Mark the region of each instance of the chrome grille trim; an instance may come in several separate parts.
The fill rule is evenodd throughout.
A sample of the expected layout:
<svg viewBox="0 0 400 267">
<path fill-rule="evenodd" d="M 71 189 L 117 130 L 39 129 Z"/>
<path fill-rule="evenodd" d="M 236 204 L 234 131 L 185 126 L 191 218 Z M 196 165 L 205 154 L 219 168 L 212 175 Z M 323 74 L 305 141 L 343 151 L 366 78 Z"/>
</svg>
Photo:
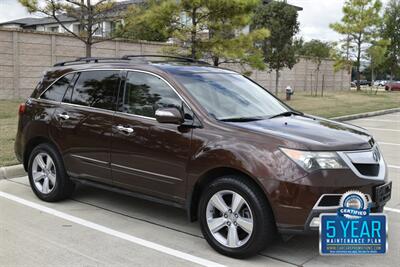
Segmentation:
<svg viewBox="0 0 400 267">
<path fill-rule="evenodd" d="M 350 151 L 341 151 L 337 152 L 342 159 L 355 174 L 359 177 L 364 179 L 377 180 L 382 181 L 385 179 L 387 170 L 386 169 L 386 164 L 382 156 L 376 143 L 374 147 L 368 150 Z M 361 174 L 358 170 L 353 164 L 379 164 L 379 172 L 377 176 L 369 176 Z"/>
</svg>

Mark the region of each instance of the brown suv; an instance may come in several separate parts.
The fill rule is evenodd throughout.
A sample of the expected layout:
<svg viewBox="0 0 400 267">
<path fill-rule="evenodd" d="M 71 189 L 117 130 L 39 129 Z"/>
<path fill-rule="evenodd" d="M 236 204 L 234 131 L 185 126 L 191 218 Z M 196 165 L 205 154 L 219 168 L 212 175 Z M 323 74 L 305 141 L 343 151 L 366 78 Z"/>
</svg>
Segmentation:
<svg viewBox="0 0 400 267">
<path fill-rule="evenodd" d="M 349 190 L 358 190 L 366 194 L 373 212 L 381 211 L 390 197 L 391 185 L 388 181 L 386 165 L 375 141 L 364 129 L 350 125 L 308 115 L 293 110 L 250 79 L 230 70 L 212 67 L 204 63 L 180 58 L 153 56 L 128 56 L 118 59 L 87 58 L 57 64 L 47 72 L 29 99 L 21 105 L 18 132 L 15 145 L 16 154 L 27 170 L 33 191 L 43 201 L 57 201 L 70 196 L 76 183 L 91 185 L 185 209 L 191 222 L 199 218 L 203 234 L 211 246 L 222 254 L 242 258 L 258 252 L 274 239 L 276 233 L 315 232 L 319 225 L 319 214 L 323 212 L 335 212 L 342 194 Z"/>
</svg>

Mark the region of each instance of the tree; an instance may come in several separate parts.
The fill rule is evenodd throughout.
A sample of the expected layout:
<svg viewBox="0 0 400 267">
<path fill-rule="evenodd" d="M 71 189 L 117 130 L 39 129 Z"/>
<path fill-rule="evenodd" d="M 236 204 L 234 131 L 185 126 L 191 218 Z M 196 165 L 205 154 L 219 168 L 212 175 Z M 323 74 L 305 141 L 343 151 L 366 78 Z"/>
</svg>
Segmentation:
<svg viewBox="0 0 400 267">
<path fill-rule="evenodd" d="M 115 33 L 119 37 L 136 40 L 141 40 L 165 42 L 171 37 L 176 25 L 179 21 L 178 6 L 176 1 L 170 0 L 150 0 L 141 5 L 131 5 L 124 15 L 124 25 Z"/>
<path fill-rule="evenodd" d="M 271 70 L 275 70 L 276 75 L 275 88 L 275 94 L 278 95 L 279 81 L 280 71 L 286 67 L 291 69 L 297 61 L 296 52 L 296 47 L 293 40 L 295 35 L 299 30 L 299 23 L 297 19 L 298 16 L 297 11 L 294 7 L 287 4 L 286 1 L 273 1 L 271 3 L 258 7 L 255 13 L 252 25 L 252 28 L 256 29 L 263 28 L 267 28 L 271 31 L 271 35 L 260 42 L 266 62 Z"/>
<path fill-rule="evenodd" d="M 67 32 L 84 43 L 86 47 L 86 57 L 91 57 L 91 51 L 92 45 L 107 40 L 114 38 L 112 37 L 95 39 L 94 36 L 95 32 L 101 29 L 101 23 L 112 14 L 114 19 L 118 19 L 119 15 L 115 7 L 115 2 L 112 0 L 100 0 L 95 2 L 94 0 L 18 0 L 21 4 L 27 8 L 28 12 L 43 14 L 52 18 Z M 80 31 L 77 33 L 67 27 L 60 19 L 60 15 L 64 15 L 76 19 L 80 24 Z"/>
<path fill-rule="evenodd" d="M 387 56 L 386 65 L 389 67 L 391 75 L 391 81 L 393 78 L 394 74 L 400 70 L 400 0 L 390 0 L 386 8 L 384 16 L 383 37 L 389 41 L 389 46 L 388 44 L 387 49 L 386 58 Z"/>
<path fill-rule="evenodd" d="M 250 22 L 254 9 L 260 4 L 260 0 L 183 0 L 179 1 L 173 0 L 153 0 L 147 9 L 139 12 L 143 13 L 137 17 L 130 18 L 133 13 L 139 11 L 130 11 L 127 15 L 127 23 L 125 29 L 125 36 L 136 36 L 142 38 L 154 40 L 159 37 L 159 39 L 167 39 L 171 38 L 179 47 L 175 46 L 166 50 L 166 52 L 188 56 L 194 59 L 210 59 L 215 66 L 225 63 L 239 63 L 243 65 L 247 64 L 253 67 L 262 69 L 264 66 L 261 50 L 255 46 L 256 42 L 267 37 L 269 32 L 265 29 L 260 29 L 246 34 L 242 31 Z M 182 45 L 186 50 L 180 49 Z M 142 28 L 147 33 L 143 34 Z"/>
<path fill-rule="evenodd" d="M 357 90 L 360 90 L 360 75 L 361 59 L 365 51 L 365 45 L 368 45 L 377 33 L 377 29 L 381 21 L 380 12 L 382 5 L 380 0 L 346 0 L 343 9 L 344 16 L 342 18 L 341 22 L 331 24 L 330 27 L 337 32 L 345 36 L 350 47 L 354 46 L 356 54 L 355 58 L 357 86 Z"/>
<path fill-rule="evenodd" d="M 386 40 L 382 39 L 382 40 L 377 41 L 373 44 L 367 49 L 367 55 L 370 61 L 371 75 L 371 81 L 373 85 L 373 83 L 375 79 L 375 73 L 376 69 L 380 67 L 386 60 L 385 56 L 389 42 Z"/>
<path fill-rule="evenodd" d="M 319 75 L 320 67 L 322 63 L 323 59 L 326 59 L 330 57 L 332 48 L 330 43 L 325 42 L 318 40 L 312 40 L 308 42 L 305 42 L 299 50 L 298 53 L 303 56 L 310 58 L 316 65 L 316 86 L 315 95 L 317 95 L 318 86 L 319 80 Z"/>
</svg>

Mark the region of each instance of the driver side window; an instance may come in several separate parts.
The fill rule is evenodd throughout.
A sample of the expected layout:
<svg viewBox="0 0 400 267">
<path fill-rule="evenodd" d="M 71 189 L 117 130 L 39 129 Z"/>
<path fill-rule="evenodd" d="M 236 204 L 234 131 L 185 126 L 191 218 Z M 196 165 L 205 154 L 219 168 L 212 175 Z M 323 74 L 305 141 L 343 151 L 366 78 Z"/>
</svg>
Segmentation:
<svg viewBox="0 0 400 267">
<path fill-rule="evenodd" d="M 139 72 L 128 72 L 122 102 L 119 111 L 131 114 L 154 118 L 155 116 L 155 112 L 158 108 L 169 107 L 176 107 L 181 110 L 182 108 L 182 101 L 172 88 L 164 81 L 156 76 L 150 74 Z"/>
</svg>

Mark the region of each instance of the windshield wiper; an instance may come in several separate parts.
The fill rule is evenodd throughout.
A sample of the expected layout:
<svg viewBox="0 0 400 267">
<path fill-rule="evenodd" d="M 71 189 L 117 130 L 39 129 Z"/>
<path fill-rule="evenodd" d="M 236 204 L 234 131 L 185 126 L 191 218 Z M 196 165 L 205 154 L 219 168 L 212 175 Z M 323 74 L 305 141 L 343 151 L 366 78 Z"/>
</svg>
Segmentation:
<svg viewBox="0 0 400 267">
<path fill-rule="evenodd" d="M 275 118 L 278 117 L 283 117 L 285 116 L 298 115 L 300 116 L 305 115 L 301 112 L 297 112 L 299 111 L 290 110 L 292 111 L 288 111 L 277 114 L 269 117 L 269 119 Z"/>
<path fill-rule="evenodd" d="M 227 122 L 247 122 L 261 120 L 266 119 L 263 117 L 257 116 L 259 117 L 240 117 L 232 118 L 220 119 L 220 121 Z"/>
</svg>

